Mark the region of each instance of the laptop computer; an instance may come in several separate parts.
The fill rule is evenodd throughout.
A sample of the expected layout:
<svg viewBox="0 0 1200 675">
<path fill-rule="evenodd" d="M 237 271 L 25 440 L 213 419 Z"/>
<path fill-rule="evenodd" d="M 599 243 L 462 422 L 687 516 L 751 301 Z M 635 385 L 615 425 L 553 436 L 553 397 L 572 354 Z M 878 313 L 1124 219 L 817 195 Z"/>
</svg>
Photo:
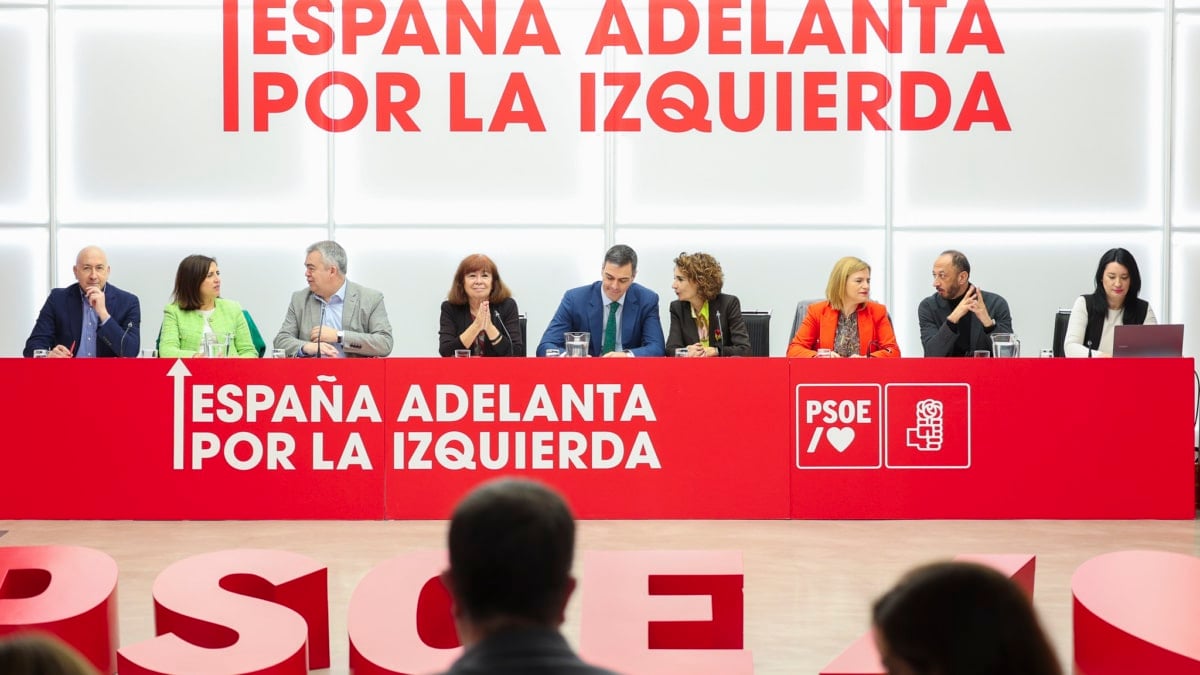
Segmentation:
<svg viewBox="0 0 1200 675">
<path fill-rule="evenodd" d="M 1113 344 L 1113 357 L 1182 357 L 1182 351 L 1184 326 L 1180 324 L 1153 324 L 1151 325 L 1118 325 L 1114 327 Z"/>
</svg>

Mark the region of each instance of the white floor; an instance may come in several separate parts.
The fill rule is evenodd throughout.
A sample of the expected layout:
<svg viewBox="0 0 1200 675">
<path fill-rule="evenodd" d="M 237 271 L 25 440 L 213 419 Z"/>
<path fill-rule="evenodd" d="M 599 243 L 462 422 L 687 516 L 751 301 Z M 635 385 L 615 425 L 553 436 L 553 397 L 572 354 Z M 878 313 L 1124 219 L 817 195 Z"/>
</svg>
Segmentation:
<svg viewBox="0 0 1200 675">
<path fill-rule="evenodd" d="M 1200 557 L 1200 521 L 587 521 L 580 524 L 579 548 L 631 550 L 670 549 L 733 549 L 744 554 L 746 647 L 753 652 L 757 674 L 815 674 L 867 629 L 868 604 L 910 566 L 963 553 L 1032 553 L 1037 555 L 1036 604 L 1065 666 L 1071 662 L 1071 577 L 1074 570 L 1092 556 L 1117 550 L 1146 549 L 1180 552 Z M 445 522 L 200 522 L 0 521 L 0 545 L 74 544 L 99 548 L 115 558 L 120 568 L 119 595 L 122 645 L 153 637 L 151 586 L 156 575 L 172 562 L 196 553 L 243 547 L 287 549 L 311 556 L 328 564 L 334 673 L 347 673 L 346 608 L 355 585 L 374 565 L 406 551 L 444 546 Z M 565 631 L 573 643 L 578 637 L 579 606 L 573 601 Z"/>
</svg>

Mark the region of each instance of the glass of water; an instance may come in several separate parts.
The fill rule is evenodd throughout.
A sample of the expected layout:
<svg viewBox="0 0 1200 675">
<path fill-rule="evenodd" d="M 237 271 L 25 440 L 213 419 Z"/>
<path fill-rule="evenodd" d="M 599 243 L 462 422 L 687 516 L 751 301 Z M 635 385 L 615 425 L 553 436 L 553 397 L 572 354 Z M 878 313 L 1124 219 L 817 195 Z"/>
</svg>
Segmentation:
<svg viewBox="0 0 1200 675">
<path fill-rule="evenodd" d="M 566 357 L 587 357 L 589 353 L 590 333 L 586 332 L 565 332 Z"/>
<path fill-rule="evenodd" d="M 1015 334 L 1007 333 L 994 333 L 992 336 L 993 356 L 998 357 L 1006 357 L 1011 358 L 1020 356 L 1020 343 Z"/>
</svg>

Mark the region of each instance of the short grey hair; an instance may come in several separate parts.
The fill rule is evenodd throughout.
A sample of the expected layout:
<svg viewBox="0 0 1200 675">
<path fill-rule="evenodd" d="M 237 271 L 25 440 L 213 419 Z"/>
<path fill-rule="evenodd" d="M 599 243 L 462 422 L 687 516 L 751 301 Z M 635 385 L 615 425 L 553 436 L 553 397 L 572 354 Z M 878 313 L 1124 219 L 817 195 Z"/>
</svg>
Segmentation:
<svg viewBox="0 0 1200 675">
<path fill-rule="evenodd" d="M 316 251 L 320 253 L 326 264 L 336 268 L 343 276 L 347 274 L 347 257 L 344 248 L 336 242 L 331 240 L 325 240 L 314 243 L 306 249 L 306 255 Z"/>
<path fill-rule="evenodd" d="M 604 259 L 605 264 L 611 263 L 618 267 L 622 267 L 627 264 L 631 264 L 633 273 L 636 274 L 637 270 L 637 254 L 631 247 L 627 245 L 618 244 L 611 247 L 606 253 Z"/>
</svg>

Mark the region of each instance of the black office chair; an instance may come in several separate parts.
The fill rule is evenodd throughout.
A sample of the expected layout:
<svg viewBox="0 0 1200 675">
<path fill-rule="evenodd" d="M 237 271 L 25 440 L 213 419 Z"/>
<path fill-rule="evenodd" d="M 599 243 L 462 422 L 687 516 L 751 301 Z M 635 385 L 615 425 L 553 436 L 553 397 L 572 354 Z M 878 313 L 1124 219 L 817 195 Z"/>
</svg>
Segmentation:
<svg viewBox="0 0 1200 675">
<path fill-rule="evenodd" d="M 520 336 L 522 337 L 522 345 L 519 356 L 527 356 L 528 343 L 527 338 L 527 313 L 519 313 Z"/>
<path fill-rule="evenodd" d="M 1053 355 L 1056 357 L 1065 357 L 1065 349 L 1064 345 L 1067 328 L 1071 312 L 1069 309 L 1059 309 L 1054 317 L 1053 340 Z"/>
<path fill-rule="evenodd" d="M 771 315 L 771 311 L 742 311 L 742 317 L 748 330 L 751 347 L 751 355 L 764 357 L 769 356 L 769 327 Z"/>
</svg>

